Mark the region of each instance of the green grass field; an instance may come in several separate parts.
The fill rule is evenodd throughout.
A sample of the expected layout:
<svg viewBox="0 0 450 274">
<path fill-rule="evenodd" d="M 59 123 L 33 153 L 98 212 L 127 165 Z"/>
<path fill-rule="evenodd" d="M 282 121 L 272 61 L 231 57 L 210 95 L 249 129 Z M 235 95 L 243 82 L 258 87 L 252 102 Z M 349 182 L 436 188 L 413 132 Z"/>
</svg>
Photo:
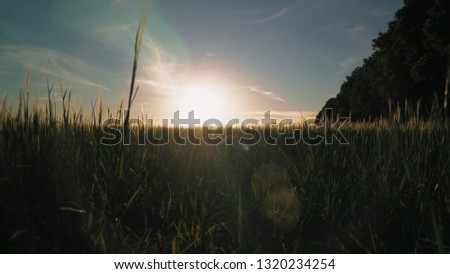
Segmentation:
<svg viewBox="0 0 450 274">
<path fill-rule="evenodd" d="M 265 253 L 445 253 L 450 252 L 450 129 L 448 120 L 437 118 L 427 121 L 414 117 L 406 122 L 400 122 L 397 116 L 382 121 L 346 125 L 342 131 L 350 145 L 325 145 L 309 146 L 302 143 L 294 146 L 258 144 L 246 150 L 236 146 L 187 145 L 141 146 L 132 140 L 131 145 L 106 146 L 99 143 L 104 134 L 98 122 L 104 116 L 115 117 L 114 113 L 102 113 L 101 108 L 91 120 L 82 110 L 75 111 L 65 99 L 56 114 L 54 101 L 51 106 L 29 106 L 27 92 L 15 108 L 6 104 L 6 96 L 0 112 L 0 252 L 5 253 Z"/>
</svg>

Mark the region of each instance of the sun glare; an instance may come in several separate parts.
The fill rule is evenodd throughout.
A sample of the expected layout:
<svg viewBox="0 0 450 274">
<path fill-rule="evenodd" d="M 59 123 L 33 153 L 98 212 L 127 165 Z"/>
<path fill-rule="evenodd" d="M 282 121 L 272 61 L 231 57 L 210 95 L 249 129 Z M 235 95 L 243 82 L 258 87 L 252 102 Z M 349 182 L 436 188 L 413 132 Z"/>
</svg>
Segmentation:
<svg viewBox="0 0 450 274">
<path fill-rule="evenodd" d="M 178 102 L 178 109 L 183 116 L 187 116 L 190 111 L 194 111 L 196 118 L 201 119 L 201 122 L 213 118 L 221 120 L 225 119 L 227 103 L 225 96 L 225 88 L 216 83 L 204 82 L 198 82 L 187 85 L 181 92 Z"/>
</svg>

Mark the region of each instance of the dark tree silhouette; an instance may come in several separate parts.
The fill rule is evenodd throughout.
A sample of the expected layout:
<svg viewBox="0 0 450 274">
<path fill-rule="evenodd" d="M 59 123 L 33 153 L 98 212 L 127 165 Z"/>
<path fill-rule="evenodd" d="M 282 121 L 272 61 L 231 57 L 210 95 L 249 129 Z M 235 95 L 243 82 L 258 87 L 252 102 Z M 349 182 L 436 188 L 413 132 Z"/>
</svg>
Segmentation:
<svg viewBox="0 0 450 274">
<path fill-rule="evenodd" d="M 410 106 L 416 106 L 420 100 L 421 114 L 427 115 L 434 103 L 443 106 L 447 96 L 450 61 L 450 32 L 448 28 L 450 21 L 450 2 L 446 0 L 405 0 L 403 7 L 396 12 L 394 20 L 389 23 L 387 31 L 379 33 L 378 37 L 373 40 L 373 54 L 364 60 L 362 66 L 355 69 L 346 79 L 342 85 L 340 91 L 335 98 L 328 100 L 323 108 L 333 108 L 335 112 L 342 116 L 351 116 L 352 120 L 365 120 L 387 114 L 389 110 L 389 101 L 391 106 L 404 108 L 407 101 Z M 325 118 L 321 110 L 318 115 L 319 119 Z"/>
</svg>

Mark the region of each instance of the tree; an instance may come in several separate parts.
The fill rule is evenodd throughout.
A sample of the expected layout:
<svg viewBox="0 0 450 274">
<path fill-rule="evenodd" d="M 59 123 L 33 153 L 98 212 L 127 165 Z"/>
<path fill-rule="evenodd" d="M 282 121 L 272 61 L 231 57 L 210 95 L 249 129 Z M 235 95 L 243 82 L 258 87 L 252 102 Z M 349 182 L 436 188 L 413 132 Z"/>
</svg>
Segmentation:
<svg viewBox="0 0 450 274">
<path fill-rule="evenodd" d="M 395 105 L 404 106 L 405 100 L 414 105 L 420 100 L 425 107 L 421 109 L 426 113 L 438 99 L 438 104 L 443 105 L 444 99 L 444 91 L 448 86 L 450 55 L 450 33 L 447 29 L 449 18 L 449 4 L 444 0 L 432 0 L 428 1 L 414 0 L 405 0 L 403 7 L 396 12 L 394 20 L 388 23 L 388 31 L 379 33 L 378 37 L 373 40 L 373 54 L 364 61 L 362 66 L 355 69 L 346 79 L 342 85 L 339 93 L 333 101 L 329 100 L 324 107 L 329 107 L 331 102 L 336 113 L 342 115 L 351 115 L 353 120 L 360 120 L 378 117 L 388 111 L 388 100 Z M 322 116 L 320 112 L 318 118 Z"/>
</svg>

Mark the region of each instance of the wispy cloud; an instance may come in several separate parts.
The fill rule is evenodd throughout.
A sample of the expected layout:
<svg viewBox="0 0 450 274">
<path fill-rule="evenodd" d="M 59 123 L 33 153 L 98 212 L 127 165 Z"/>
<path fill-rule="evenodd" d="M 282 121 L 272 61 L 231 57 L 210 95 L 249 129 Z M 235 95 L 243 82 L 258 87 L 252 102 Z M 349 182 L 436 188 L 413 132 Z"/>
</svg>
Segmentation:
<svg viewBox="0 0 450 274">
<path fill-rule="evenodd" d="M 135 82 L 139 85 L 145 100 L 149 100 L 155 103 L 154 96 L 158 97 L 161 103 L 161 106 L 165 106 L 168 109 L 180 99 L 180 95 L 193 78 L 193 73 L 198 71 L 193 69 L 193 67 L 181 64 L 178 61 L 176 55 L 169 51 L 158 41 L 150 36 L 146 36 L 142 44 L 142 51 L 140 63 L 140 68 L 138 72 L 138 76 Z"/>
<path fill-rule="evenodd" d="M 129 31 L 133 30 L 131 29 L 133 25 L 134 24 L 130 24 L 124 23 L 125 24 L 121 24 L 110 26 L 101 27 L 95 30 L 95 31 L 102 32 L 110 32 L 125 31 Z"/>
<path fill-rule="evenodd" d="M 178 90 L 180 77 L 183 73 L 183 66 L 178 63 L 176 55 L 168 51 L 161 43 L 147 32 L 143 39 L 139 61 L 139 67 L 137 74 L 136 82 L 140 87 L 140 91 L 138 96 L 147 95 L 162 97 L 173 96 Z M 123 22 L 112 26 L 107 25 L 96 28 L 95 33 L 101 36 L 103 40 L 108 41 L 108 44 L 114 45 L 118 50 L 131 47 L 129 41 L 133 42 L 137 25 Z M 129 80 L 129 74 L 122 75 L 124 82 Z M 212 56 L 212 53 L 207 53 L 206 56 Z M 122 2 L 127 0 L 115 1 Z"/>
<path fill-rule="evenodd" d="M 258 24 L 263 23 L 274 20 L 278 18 L 280 18 L 288 14 L 289 11 L 299 4 L 299 2 L 297 2 L 292 4 L 291 4 L 282 8 L 282 9 L 263 18 L 258 20 L 252 21 L 247 22 L 247 23 L 252 24 Z"/>
<path fill-rule="evenodd" d="M 0 47 L 0 62 L 12 62 L 20 65 L 25 69 L 29 69 L 34 72 L 43 73 L 55 77 L 73 84 L 77 84 L 85 86 L 100 88 L 104 90 L 110 90 L 106 86 L 93 82 L 96 80 L 100 81 L 105 72 L 94 67 L 84 60 L 60 52 L 52 49 L 18 45 Z"/>
<path fill-rule="evenodd" d="M 357 25 L 352 27 L 344 29 L 344 31 L 343 32 L 347 34 L 351 37 L 354 37 L 359 35 L 365 32 L 365 27 L 360 25 Z"/>
<path fill-rule="evenodd" d="M 337 74 L 342 75 L 347 73 L 357 65 L 360 61 L 354 57 L 350 57 L 340 63 L 339 65 L 340 69 L 337 72 Z"/>
<path fill-rule="evenodd" d="M 366 32 L 366 28 L 364 26 L 360 25 L 349 26 L 345 23 L 334 23 L 327 25 L 320 28 L 320 30 L 328 31 L 331 34 L 337 34 L 341 36 L 346 36 L 350 38 L 354 38 L 363 34 Z"/>
<path fill-rule="evenodd" d="M 179 79 L 176 77 L 181 74 L 180 70 L 182 66 L 178 64 L 176 56 L 167 51 L 163 46 L 151 37 L 145 37 L 142 45 L 143 51 L 147 54 L 142 55 L 141 66 L 141 71 L 138 81 L 143 81 L 156 88 L 163 89 L 168 89 L 168 91 L 173 91 L 174 87 Z"/>
<path fill-rule="evenodd" d="M 271 91 L 268 91 L 259 87 L 255 86 L 240 86 L 242 87 L 237 87 L 236 90 L 241 91 L 243 91 L 253 93 L 264 96 L 272 100 L 284 103 L 288 103 L 287 102 L 283 97 L 278 95 Z"/>
<path fill-rule="evenodd" d="M 308 119 L 313 119 L 317 116 L 317 112 L 306 111 L 290 110 L 283 111 L 275 110 L 270 110 L 270 114 L 272 119 L 276 119 L 278 123 L 279 122 L 284 119 L 292 119 L 292 123 L 297 123 L 302 122 Z M 255 111 L 245 112 L 241 115 L 245 118 L 262 118 L 267 111 L 268 110 L 263 110 L 265 111 Z"/>
</svg>

